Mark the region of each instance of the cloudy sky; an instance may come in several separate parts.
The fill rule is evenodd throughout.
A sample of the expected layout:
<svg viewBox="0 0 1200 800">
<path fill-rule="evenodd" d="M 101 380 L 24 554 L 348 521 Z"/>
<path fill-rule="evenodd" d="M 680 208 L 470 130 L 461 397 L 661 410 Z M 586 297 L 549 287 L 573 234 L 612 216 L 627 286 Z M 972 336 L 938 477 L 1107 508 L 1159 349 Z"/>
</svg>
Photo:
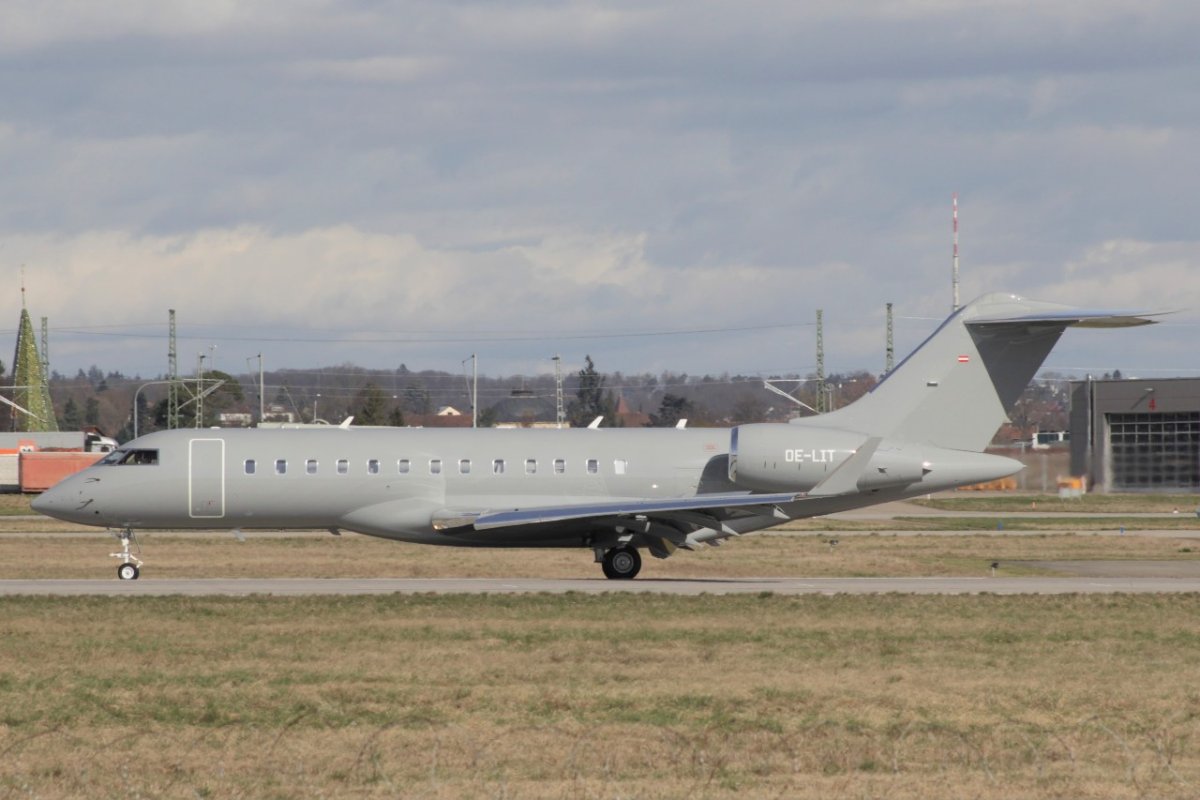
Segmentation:
<svg viewBox="0 0 1200 800">
<path fill-rule="evenodd" d="M 1168 324 L 1129 332 L 1069 332 L 1047 367 L 1153 375 L 1200 373 L 1200 47 L 1200 6 L 1188 0 L 883 0 L 879 2 L 402 2 L 82 0 L 21 1 L 0 5 L 0 274 L 6 279 L 0 319 L 17 320 L 23 266 L 30 314 L 50 318 L 51 366 L 66 374 L 88 365 L 150 377 L 166 371 L 168 308 L 177 309 L 180 360 L 189 371 L 202 351 L 233 372 L 261 351 L 269 367 L 364 366 L 457 369 L 472 351 L 486 374 L 547 372 L 555 352 L 574 370 L 589 352 L 602 370 L 756 373 L 812 369 L 815 309 L 823 308 L 828 368 L 880 370 L 884 359 L 884 305 L 895 303 L 898 356 L 920 341 L 950 309 L 951 193 L 959 193 L 963 299 L 1000 289 L 1042 299 L 1118 308 L 1183 309 Z"/>
</svg>

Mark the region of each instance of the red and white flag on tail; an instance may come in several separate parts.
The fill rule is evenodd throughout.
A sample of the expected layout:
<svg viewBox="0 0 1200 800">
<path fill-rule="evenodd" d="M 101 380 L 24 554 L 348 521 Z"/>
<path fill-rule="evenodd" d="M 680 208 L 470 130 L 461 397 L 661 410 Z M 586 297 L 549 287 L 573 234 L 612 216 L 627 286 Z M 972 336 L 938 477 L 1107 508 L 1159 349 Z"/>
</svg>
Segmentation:
<svg viewBox="0 0 1200 800">
<path fill-rule="evenodd" d="M 959 355 L 957 359 L 958 363 L 968 363 L 971 358 L 967 355 Z"/>
</svg>

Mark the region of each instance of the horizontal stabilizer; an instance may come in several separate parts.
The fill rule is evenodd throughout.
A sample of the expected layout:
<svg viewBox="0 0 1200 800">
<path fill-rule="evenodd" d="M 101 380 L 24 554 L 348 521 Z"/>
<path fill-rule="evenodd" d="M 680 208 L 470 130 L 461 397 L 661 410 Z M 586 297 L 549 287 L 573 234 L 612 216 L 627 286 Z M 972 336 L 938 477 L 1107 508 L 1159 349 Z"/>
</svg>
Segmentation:
<svg viewBox="0 0 1200 800">
<path fill-rule="evenodd" d="M 984 315 L 964 321 L 967 326 L 976 327 L 1001 324 L 1023 323 L 1030 324 L 1045 323 L 1070 327 L 1093 328 L 1114 328 L 1139 326 L 1153 324 L 1157 322 L 1153 317 L 1161 316 L 1173 312 L 1145 312 L 1102 310 L 1087 310 L 1054 304 L 1025 301 L 1026 306 L 1041 306 L 1031 313 Z"/>
</svg>

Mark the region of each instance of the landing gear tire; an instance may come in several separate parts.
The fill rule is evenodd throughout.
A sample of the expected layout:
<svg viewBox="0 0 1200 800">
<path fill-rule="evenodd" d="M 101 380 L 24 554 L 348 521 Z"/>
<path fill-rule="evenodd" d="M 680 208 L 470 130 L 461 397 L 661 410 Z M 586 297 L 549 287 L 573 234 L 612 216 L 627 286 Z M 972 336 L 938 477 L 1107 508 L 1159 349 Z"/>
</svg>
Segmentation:
<svg viewBox="0 0 1200 800">
<path fill-rule="evenodd" d="M 636 548 L 626 545 L 610 548 L 605 554 L 602 563 L 603 572 L 608 579 L 632 579 L 639 573 L 642 563 L 641 558 Z"/>
<path fill-rule="evenodd" d="M 127 528 L 113 534 L 122 543 L 122 551 L 118 553 L 110 553 L 110 557 L 118 558 L 121 562 L 117 569 L 117 575 L 119 579 L 125 581 L 138 579 L 143 562 L 131 551 L 131 544 L 136 546 L 139 553 L 140 548 L 131 528 Z"/>
</svg>

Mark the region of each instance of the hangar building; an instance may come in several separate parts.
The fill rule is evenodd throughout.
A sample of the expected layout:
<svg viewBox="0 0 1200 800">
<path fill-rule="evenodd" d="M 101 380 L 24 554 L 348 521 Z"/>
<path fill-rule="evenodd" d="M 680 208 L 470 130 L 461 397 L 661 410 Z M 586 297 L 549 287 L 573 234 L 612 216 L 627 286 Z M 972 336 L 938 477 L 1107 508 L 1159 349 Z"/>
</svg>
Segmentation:
<svg viewBox="0 0 1200 800">
<path fill-rule="evenodd" d="M 1200 378 L 1166 378 L 1162 379 L 1114 379 L 1071 381 L 1071 474 L 1087 476 L 1090 490 L 1101 492 L 1200 492 Z"/>
</svg>

